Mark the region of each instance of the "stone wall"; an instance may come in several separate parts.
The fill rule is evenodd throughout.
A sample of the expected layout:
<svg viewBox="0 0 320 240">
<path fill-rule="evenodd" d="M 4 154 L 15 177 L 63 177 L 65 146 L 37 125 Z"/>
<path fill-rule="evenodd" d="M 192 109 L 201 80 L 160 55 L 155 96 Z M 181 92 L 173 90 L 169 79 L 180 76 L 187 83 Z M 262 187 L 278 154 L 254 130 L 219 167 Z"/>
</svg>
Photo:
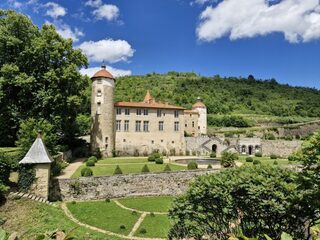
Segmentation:
<svg viewBox="0 0 320 240">
<path fill-rule="evenodd" d="M 177 195 L 186 191 L 191 181 L 198 176 L 217 172 L 219 170 L 209 170 L 204 170 L 184 171 L 170 172 L 154 173 L 136 174 L 120 175 L 105 177 L 83 177 L 76 179 L 53 179 L 51 183 L 50 196 L 50 200 L 61 200 L 65 201 L 82 200 L 89 200 L 135 196 L 150 196 L 173 195 Z"/>
<path fill-rule="evenodd" d="M 43 198 L 46 199 L 48 199 L 49 191 L 49 187 L 50 171 L 51 167 L 50 164 L 37 164 L 34 166 L 35 172 L 35 180 L 33 184 L 31 186 L 29 192 L 30 193 Z"/>
<path fill-rule="evenodd" d="M 270 156 L 271 154 L 275 154 L 282 157 L 286 157 L 290 155 L 292 153 L 296 151 L 300 148 L 303 141 L 293 140 L 294 141 L 276 140 L 261 140 L 262 153 L 266 156 Z"/>
</svg>

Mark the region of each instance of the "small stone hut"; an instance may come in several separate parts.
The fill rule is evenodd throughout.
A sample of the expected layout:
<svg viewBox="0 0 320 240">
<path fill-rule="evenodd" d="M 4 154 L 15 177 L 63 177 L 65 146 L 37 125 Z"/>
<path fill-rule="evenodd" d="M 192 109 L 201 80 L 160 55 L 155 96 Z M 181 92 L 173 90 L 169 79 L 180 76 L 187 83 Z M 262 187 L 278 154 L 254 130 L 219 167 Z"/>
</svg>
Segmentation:
<svg viewBox="0 0 320 240">
<path fill-rule="evenodd" d="M 30 188 L 29 193 L 30 193 L 45 199 L 48 199 L 49 191 L 50 176 L 51 164 L 53 160 L 48 151 L 45 145 L 42 140 L 40 133 L 25 156 L 18 164 L 32 164 L 35 171 L 35 180 Z"/>
</svg>

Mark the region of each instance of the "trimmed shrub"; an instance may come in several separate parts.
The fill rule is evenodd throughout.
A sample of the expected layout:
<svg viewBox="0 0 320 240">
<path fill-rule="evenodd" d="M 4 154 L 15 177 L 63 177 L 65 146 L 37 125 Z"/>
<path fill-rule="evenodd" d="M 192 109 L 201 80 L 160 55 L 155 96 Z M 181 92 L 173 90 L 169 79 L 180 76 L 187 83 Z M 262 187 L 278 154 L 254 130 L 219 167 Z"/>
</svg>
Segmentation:
<svg viewBox="0 0 320 240">
<path fill-rule="evenodd" d="M 126 228 L 126 226 L 124 225 L 120 225 L 120 229 L 123 230 L 127 229 Z"/>
<path fill-rule="evenodd" d="M 106 199 L 105 200 L 106 203 L 110 203 L 112 201 L 108 198 Z"/>
<path fill-rule="evenodd" d="M 150 172 L 150 171 L 147 165 L 145 164 L 142 169 L 141 172 L 144 173 Z"/>
<path fill-rule="evenodd" d="M 271 154 L 270 157 L 272 159 L 277 159 L 278 158 L 277 155 L 273 154 Z"/>
<path fill-rule="evenodd" d="M 216 152 L 213 152 L 210 154 L 210 158 L 216 158 Z"/>
<path fill-rule="evenodd" d="M 161 155 L 159 153 L 155 152 L 156 153 L 152 153 L 150 156 L 149 154 L 148 161 L 153 161 L 151 162 L 157 161 L 155 160 L 161 158 Z"/>
<path fill-rule="evenodd" d="M 137 211 L 132 211 L 131 215 L 132 214 L 133 215 L 137 215 Z"/>
<path fill-rule="evenodd" d="M 273 165 L 278 165 L 278 162 L 275 160 L 273 163 Z"/>
<path fill-rule="evenodd" d="M 71 204 L 74 204 L 72 205 L 76 204 L 76 201 L 72 201 Z"/>
<path fill-rule="evenodd" d="M 246 160 L 246 162 L 253 162 L 253 158 L 251 157 L 247 157 Z"/>
<path fill-rule="evenodd" d="M 198 168 L 198 164 L 194 161 L 190 162 L 189 162 L 187 166 L 188 170 L 198 169 L 196 168 Z"/>
<path fill-rule="evenodd" d="M 255 152 L 255 157 L 262 157 L 262 153 L 261 152 L 257 152 L 256 154 Z"/>
<path fill-rule="evenodd" d="M 212 169 L 213 168 L 211 164 L 210 163 L 207 167 L 207 169 Z"/>
<path fill-rule="evenodd" d="M 155 215 L 152 211 L 150 214 L 151 217 L 155 217 Z"/>
<path fill-rule="evenodd" d="M 260 162 L 262 161 L 255 159 L 253 162 L 254 165 L 258 165 L 262 163 Z"/>
<path fill-rule="evenodd" d="M 120 165 L 117 165 L 114 172 L 114 175 L 123 174 L 123 173 L 120 167 L 118 166 Z"/>
<path fill-rule="evenodd" d="M 98 160 L 96 156 L 92 156 L 90 157 L 89 157 L 87 161 L 94 161 L 96 163 Z"/>
<path fill-rule="evenodd" d="M 86 163 L 87 168 L 88 167 L 92 167 L 95 166 L 95 161 L 91 160 L 88 160 Z"/>
<path fill-rule="evenodd" d="M 171 169 L 169 165 L 167 163 L 164 169 L 164 173 L 165 172 L 171 171 Z"/>
<path fill-rule="evenodd" d="M 292 154 L 288 156 L 288 160 L 291 162 L 296 160 L 296 159 L 295 155 Z"/>
<path fill-rule="evenodd" d="M 141 228 L 139 232 L 141 234 L 146 234 L 147 232 L 145 228 Z"/>
<path fill-rule="evenodd" d="M 86 167 L 81 170 L 81 175 L 82 177 L 86 177 L 93 176 L 93 172 L 92 169 L 88 168 L 90 167 Z"/>
<path fill-rule="evenodd" d="M 161 158 L 157 158 L 155 161 L 156 164 L 163 164 L 163 159 Z"/>
</svg>

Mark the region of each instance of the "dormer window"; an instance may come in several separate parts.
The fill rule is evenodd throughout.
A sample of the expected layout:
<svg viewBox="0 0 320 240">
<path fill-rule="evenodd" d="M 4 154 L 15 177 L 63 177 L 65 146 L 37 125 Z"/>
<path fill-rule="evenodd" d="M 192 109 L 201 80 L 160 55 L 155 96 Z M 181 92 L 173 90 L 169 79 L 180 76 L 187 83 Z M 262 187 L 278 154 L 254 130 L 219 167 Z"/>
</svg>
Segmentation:
<svg viewBox="0 0 320 240">
<path fill-rule="evenodd" d="M 98 89 L 97 92 L 97 97 L 101 97 L 102 95 L 101 89 Z"/>
</svg>

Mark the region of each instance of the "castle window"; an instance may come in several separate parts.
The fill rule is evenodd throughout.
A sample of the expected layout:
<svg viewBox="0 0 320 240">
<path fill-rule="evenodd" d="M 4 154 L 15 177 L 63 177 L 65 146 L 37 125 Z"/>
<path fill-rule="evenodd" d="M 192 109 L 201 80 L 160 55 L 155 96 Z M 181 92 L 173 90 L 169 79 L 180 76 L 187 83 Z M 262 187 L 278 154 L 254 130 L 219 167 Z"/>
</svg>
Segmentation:
<svg viewBox="0 0 320 240">
<path fill-rule="evenodd" d="M 185 124 L 185 128 L 186 127 L 189 125 Z"/>
<path fill-rule="evenodd" d="M 136 114 L 137 115 L 141 115 L 141 109 L 137 109 Z"/>
<path fill-rule="evenodd" d="M 117 120 L 116 123 L 116 131 L 121 131 L 121 120 Z"/>
<path fill-rule="evenodd" d="M 125 120 L 124 125 L 124 131 L 127 132 L 129 131 L 129 120 Z"/>
<path fill-rule="evenodd" d="M 101 89 L 98 89 L 97 92 L 97 97 L 101 97 L 102 95 Z"/>
<path fill-rule="evenodd" d="M 162 112 L 159 108 L 157 111 L 157 117 L 161 117 L 162 113 Z"/>
<path fill-rule="evenodd" d="M 126 142 L 126 139 L 123 139 L 123 142 Z"/>
<path fill-rule="evenodd" d="M 174 112 L 174 117 L 177 118 L 179 117 L 179 112 L 180 111 L 176 110 Z"/>
<path fill-rule="evenodd" d="M 143 111 L 144 115 L 148 115 L 148 109 L 144 109 Z"/>
<path fill-rule="evenodd" d="M 149 132 L 149 121 L 144 121 L 143 130 L 145 132 Z"/>
<path fill-rule="evenodd" d="M 135 125 L 136 131 L 136 132 L 140 132 L 141 130 L 141 121 L 136 121 L 136 127 Z"/>
<path fill-rule="evenodd" d="M 172 145 L 173 144 L 176 142 L 172 141 Z"/>
<path fill-rule="evenodd" d="M 174 131 L 179 131 L 179 122 L 174 122 Z"/>
<path fill-rule="evenodd" d="M 97 105 L 97 114 L 100 115 L 101 113 L 101 102 L 98 102 Z"/>
<path fill-rule="evenodd" d="M 192 126 L 194 129 L 195 125 L 194 120 L 192 123 Z"/>
<path fill-rule="evenodd" d="M 151 143 L 154 144 L 154 140 L 152 140 Z"/>
<path fill-rule="evenodd" d="M 125 115 L 130 115 L 130 109 L 125 109 Z"/>
<path fill-rule="evenodd" d="M 163 139 L 161 139 L 161 143 L 163 143 Z"/>
<path fill-rule="evenodd" d="M 199 131 L 200 130 L 200 126 L 198 126 Z"/>
<path fill-rule="evenodd" d="M 163 131 L 164 129 L 164 122 L 163 121 L 159 121 L 159 131 Z"/>
<path fill-rule="evenodd" d="M 121 115 L 121 111 L 122 113 L 121 108 L 117 108 L 116 110 L 116 114 L 119 115 Z"/>
</svg>

